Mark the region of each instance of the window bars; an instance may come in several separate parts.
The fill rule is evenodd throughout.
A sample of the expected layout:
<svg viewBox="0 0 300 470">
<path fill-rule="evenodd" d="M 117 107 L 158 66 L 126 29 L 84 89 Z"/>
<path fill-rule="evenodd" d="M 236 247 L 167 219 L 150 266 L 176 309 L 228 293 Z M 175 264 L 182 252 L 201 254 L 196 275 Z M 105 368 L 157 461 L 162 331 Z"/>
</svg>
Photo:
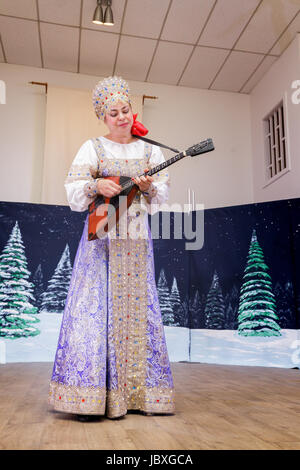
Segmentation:
<svg viewBox="0 0 300 470">
<path fill-rule="evenodd" d="M 283 172 L 287 167 L 287 157 L 286 138 L 285 119 L 283 101 L 281 101 L 279 105 L 264 119 L 265 147 L 266 159 L 266 178 L 268 182 Z"/>
</svg>

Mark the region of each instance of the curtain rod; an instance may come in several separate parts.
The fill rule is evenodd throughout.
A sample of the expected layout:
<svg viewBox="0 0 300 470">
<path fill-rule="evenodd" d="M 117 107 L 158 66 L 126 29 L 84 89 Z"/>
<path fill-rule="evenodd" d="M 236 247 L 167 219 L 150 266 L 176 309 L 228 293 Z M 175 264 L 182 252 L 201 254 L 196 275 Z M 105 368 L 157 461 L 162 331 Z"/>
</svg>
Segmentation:
<svg viewBox="0 0 300 470">
<path fill-rule="evenodd" d="M 45 86 L 45 91 L 47 95 L 48 83 L 40 82 L 31 81 L 30 83 L 29 81 L 30 84 L 39 85 Z M 158 99 L 158 97 L 156 96 L 143 95 L 143 106 L 144 104 L 145 99 Z"/>
<path fill-rule="evenodd" d="M 32 81 L 30 82 L 29 83 L 29 84 L 40 85 L 45 86 L 46 90 L 46 93 L 47 95 L 48 83 L 36 82 Z"/>
<path fill-rule="evenodd" d="M 143 95 L 143 103 L 144 105 L 144 100 L 147 99 L 158 99 L 158 97 L 157 96 L 153 96 Z"/>
</svg>

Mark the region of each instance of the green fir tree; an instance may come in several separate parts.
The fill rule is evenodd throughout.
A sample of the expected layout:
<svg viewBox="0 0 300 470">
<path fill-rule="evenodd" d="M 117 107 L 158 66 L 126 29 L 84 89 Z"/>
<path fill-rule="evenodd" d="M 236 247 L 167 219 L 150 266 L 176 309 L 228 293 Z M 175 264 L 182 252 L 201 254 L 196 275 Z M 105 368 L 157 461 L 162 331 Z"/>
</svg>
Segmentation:
<svg viewBox="0 0 300 470">
<path fill-rule="evenodd" d="M 40 263 L 33 275 L 34 291 L 34 296 L 36 300 L 35 306 L 40 310 L 42 302 L 42 297 L 44 290 L 43 279 L 43 275 L 41 265 Z"/>
<path fill-rule="evenodd" d="M 238 315 L 239 297 L 240 291 L 239 293 L 239 289 L 234 283 L 231 289 L 226 295 L 224 299 L 225 307 L 225 329 L 236 330 L 238 326 L 238 322 L 237 319 Z"/>
<path fill-rule="evenodd" d="M 181 303 L 181 301 L 178 287 L 176 278 L 174 275 L 173 280 L 173 282 L 171 290 L 170 299 L 172 308 L 174 315 L 174 326 L 179 326 L 180 324 L 179 311 Z"/>
<path fill-rule="evenodd" d="M 205 327 L 209 329 L 224 329 L 225 325 L 225 306 L 223 297 L 217 273 L 215 272 L 211 286 L 207 296 L 207 299 L 205 309 L 205 316 L 206 320 Z"/>
<path fill-rule="evenodd" d="M 186 294 L 178 310 L 178 312 L 179 326 L 183 327 L 190 328 L 191 324 L 190 317 L 190 305 L 189 298 L 188 294 Z"/>
<path fill-rule="evenodd" d="M 174 316 L 172 306 L 170 299 L 170 294 L 164 270 L 162 269 L 159 277 L 157 285 L 157 289 L 160 306 L 162 316 L 163 324 L 166 325 L 174 325 Z"/>
<path fill-rule="evenodd" d="M 42 294 L 42 299 L 41 310 L 54 313 L 62 313 L 64 309 L 66 298 L 67 298 L 68 290 L 72 273 L 72 268 L 70 258 L 70 253 L 68 244 L 67 243 L 65 249 L 51 279 L 49 280 L 46 292 Z"/>
<path fill-rule="evenodd" d="M 257 239 L 256 230 L 253 231 L 248 255 L 248 259 L 243 278 L 243 282 L 240 293 L 238 316 L 238 334 L 244 336 L 281 336 L 280 327 L 278 323 L 278 317 L 276 313 L 275 295 L 272 291 L 272 284 L 270 275 L 268 273 L 268 267 L 265 263 L 263 253 Z"/>
<path fill-rule="evenodd" d="M 0 336 L 12 339 L 37 335 L 41 332 L 31 324 L 39 322 L 39 320 L 34 316 L 37 312 L 37 308 L 32 305 L 36 302 L 33 294 L 34 284 L 28 280 L 31 274 L 27 267 L 27 260 L 20 230 L 17 222 L 16 222 L 8 241 L 0 257 Z"/>
<path fill-rule="evenodd" d="M 279 319 L 279 324 L 282 329 L 292 329 L 296 328 L 296 323 L 297 319 L 294 302 L 295 297 L 292 283 L 288 281 L 282 287 L 278 281 L 273 290 L 275 295 L 277 315 Z"/>
<path fill-rule="evenodd" d="M 195 329 L 199 328 L 200 323 L 201 305 L 201 301 L 200 297 L 199 290 L 196 290 L 193 300 L 191 301 L 190 310 L 191 324 L 191 328 L 195 328 Z"/>
</svg>

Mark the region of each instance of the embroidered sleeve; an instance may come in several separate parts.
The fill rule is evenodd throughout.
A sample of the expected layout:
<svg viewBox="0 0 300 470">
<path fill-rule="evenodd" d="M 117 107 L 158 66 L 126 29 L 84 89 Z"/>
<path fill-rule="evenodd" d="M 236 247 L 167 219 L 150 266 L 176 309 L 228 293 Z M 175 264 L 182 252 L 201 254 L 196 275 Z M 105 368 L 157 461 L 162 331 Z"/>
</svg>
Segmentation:
<svg viewBox="0 0 300 470">
<path fill-rule="evenodd" d="M 80 212 L 87 210 L 88 206 L 97 195 L 96 188 L 96 182 L 97 164 L 98 166 L 97 156 L 91 141 L 89 140 L 82 145 L 76 155 L 73 161 L 65 181 L 65 186 L 68 202 L 72 210 Z"/>
<path fill-rule="evenodd" d="M 99 179 L 98 177 L 97 179 L 90 181 L 89 181 L 84 185 L 83 189 L 86 196 L 90 198 L 94 198 L 97 194 L 97 186 Z"/>
</svg>

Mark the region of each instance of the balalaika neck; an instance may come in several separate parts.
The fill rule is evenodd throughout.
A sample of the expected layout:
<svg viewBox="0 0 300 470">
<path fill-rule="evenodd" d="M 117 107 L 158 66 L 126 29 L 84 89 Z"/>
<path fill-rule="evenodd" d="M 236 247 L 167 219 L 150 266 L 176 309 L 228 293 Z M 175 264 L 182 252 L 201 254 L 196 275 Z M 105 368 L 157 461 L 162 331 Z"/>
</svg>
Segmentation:
<svg viewBox="0 0 300 470">
<path fill-rule="evenodd" d="M 186 156 L 186 152 L 182 152 L 178 154 L 157 166 L 153 168 L 148 172 L 147 171 L 147 175 L 151 176 L 156 173 L 160 171 L 178 161 Z"/>
<path fill-rule="evenodd" d="M 180 160 L 186 156 L 186 152 L 182 152 L 167 160 L 153 168 L 146 173 L 147 175 L 151 176 L 160 171 Z M 135 184 L 133 181 L 130 180 L 122 184 L 122 189 L 126 189 Z M 140 176 L 144 176 L 144 174 L 142 175 L 138 175 Z"/>
</svg>

